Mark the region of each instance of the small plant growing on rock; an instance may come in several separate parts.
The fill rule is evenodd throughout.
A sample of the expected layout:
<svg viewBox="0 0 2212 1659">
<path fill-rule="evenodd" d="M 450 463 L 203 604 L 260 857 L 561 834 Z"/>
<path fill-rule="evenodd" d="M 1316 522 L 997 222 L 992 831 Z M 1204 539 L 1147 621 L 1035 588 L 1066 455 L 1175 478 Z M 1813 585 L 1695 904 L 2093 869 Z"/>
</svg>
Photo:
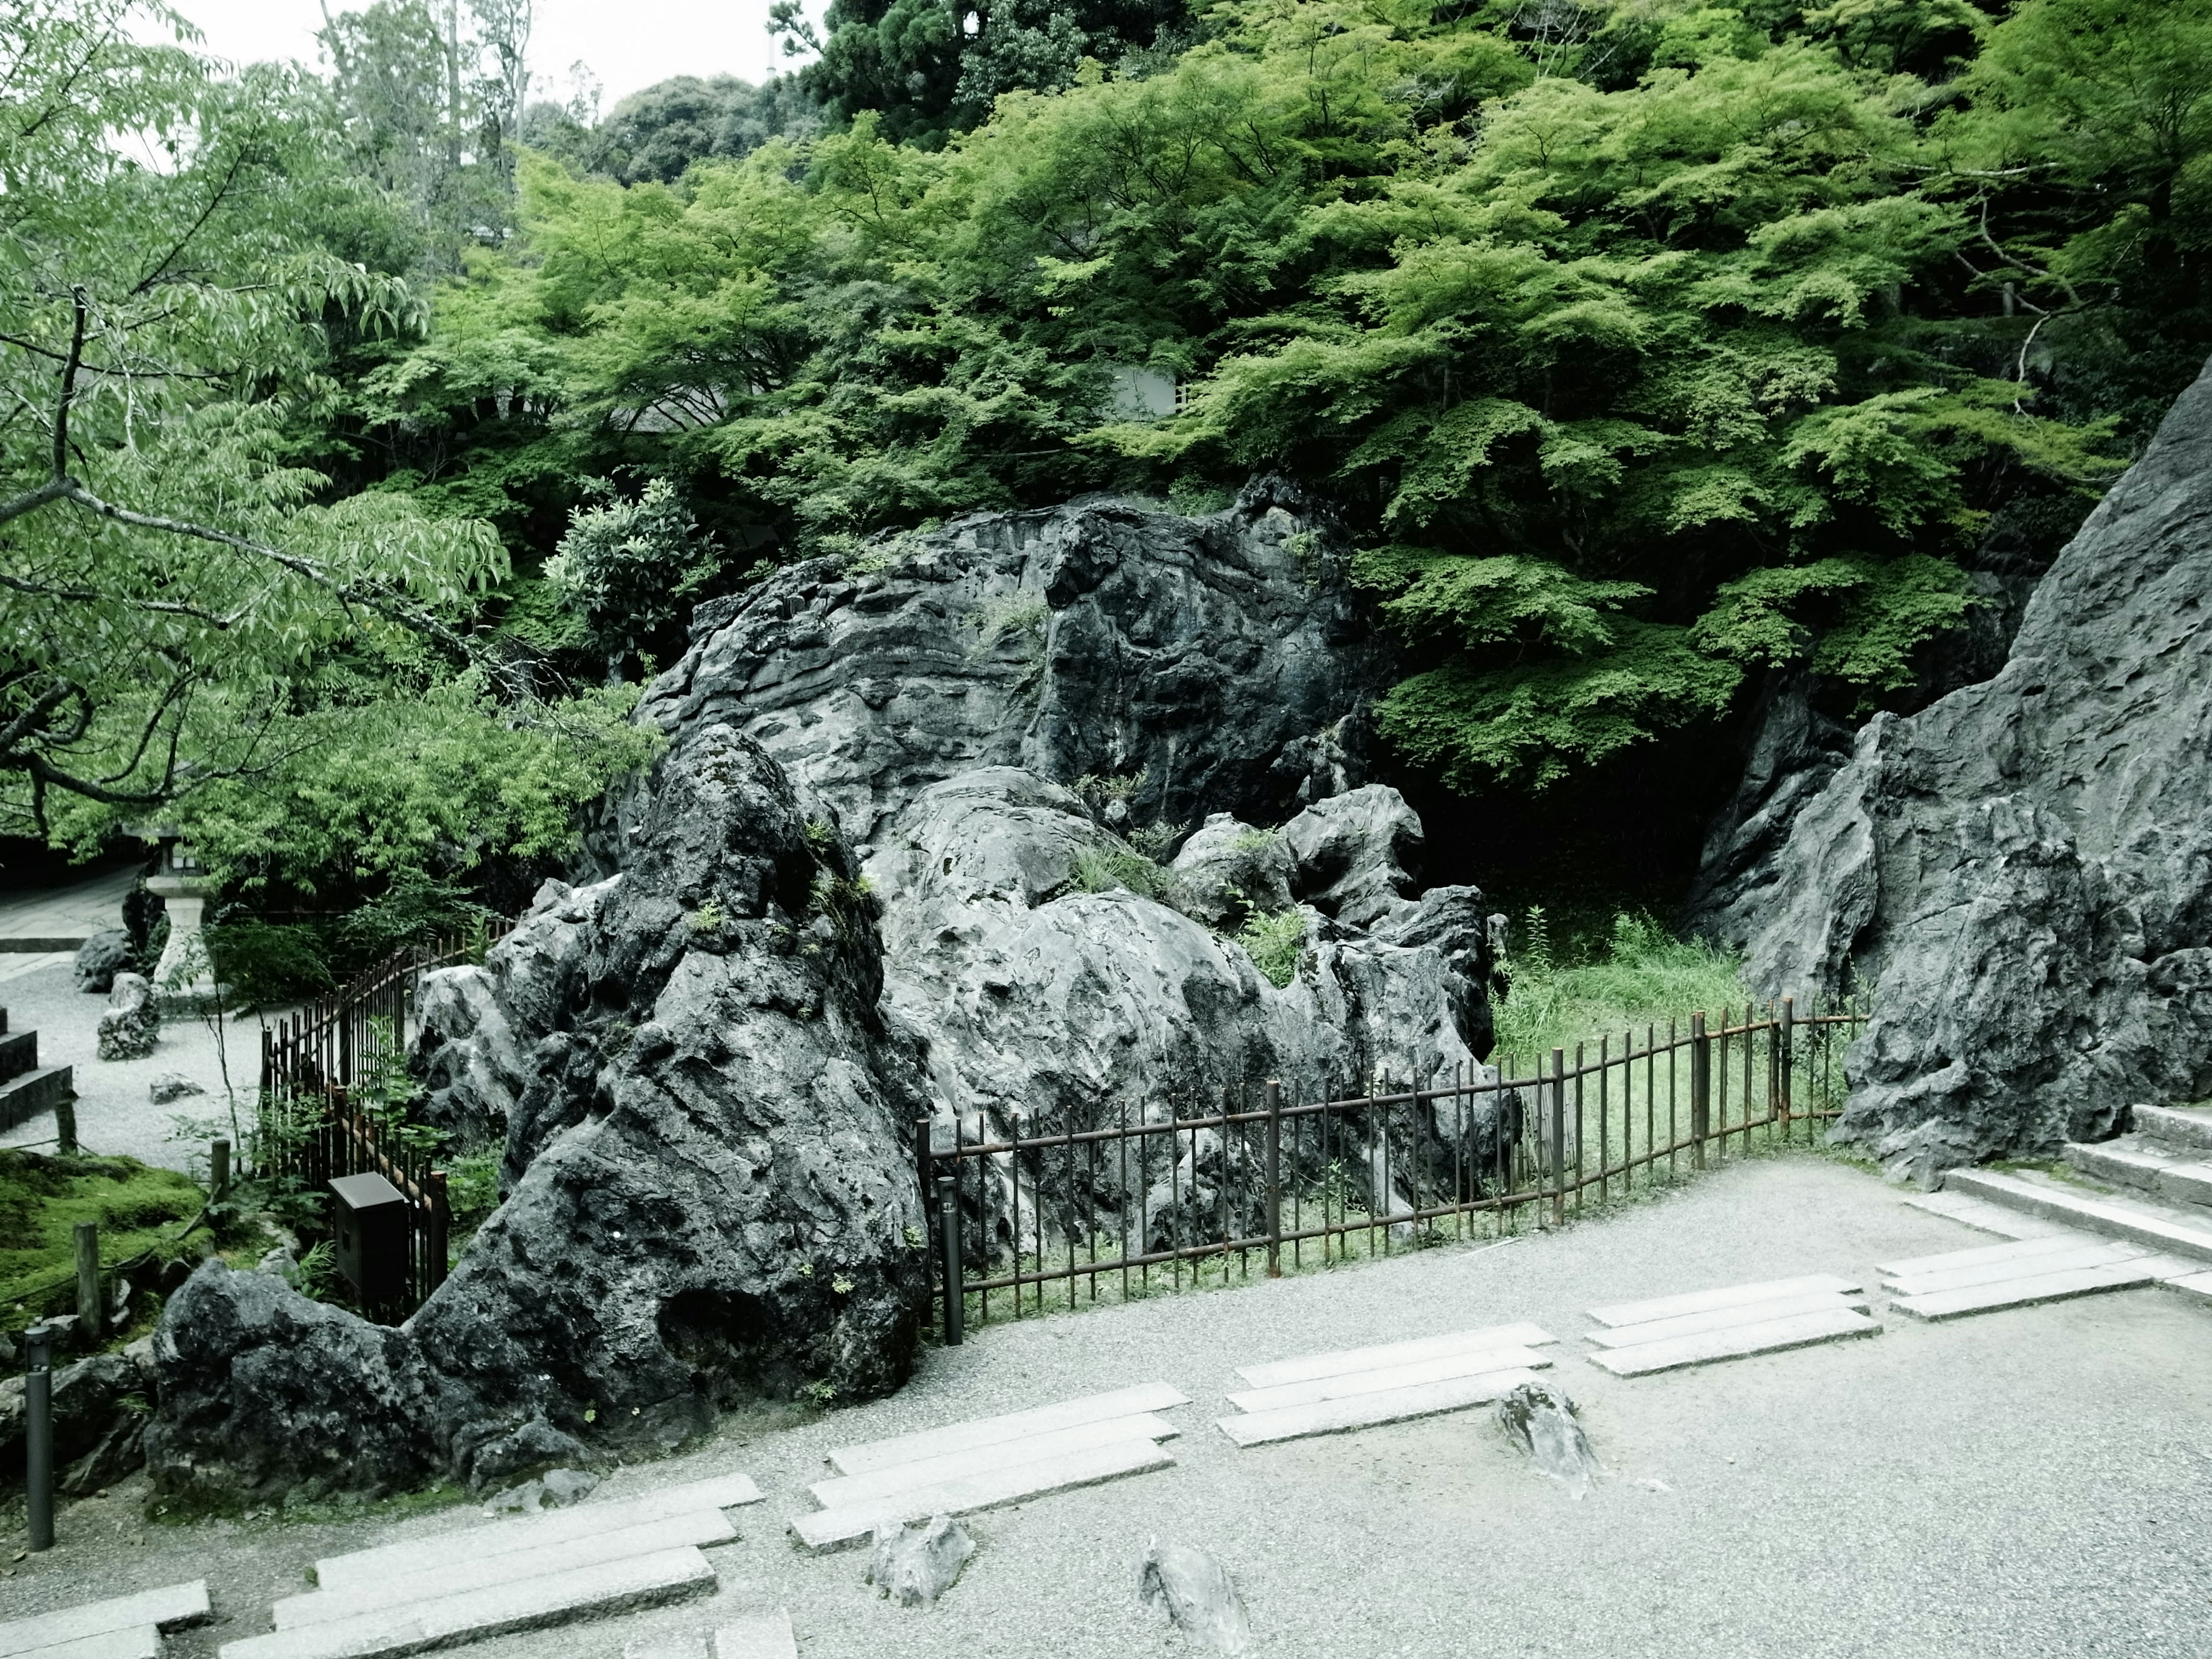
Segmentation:
<svg viewBox="0 0 2212 1659">
<path fill-rule="evenodd" d="M 1279 989 L 1287 987 L 1294 976 L 1305 945 L 1306 920 L 1303 911 L 1294 908 L 1273 914 L 1254 914 L 1235 936 L 1263 975 Z"/>
<path fill-rule="evenodd" d="M 723 925 L 726 918 L 718 901 L 711 898 L 698 909 L 688 915 L 687 922 L 695 933 L 710 933 L 719 930 Z"/>
</svg>

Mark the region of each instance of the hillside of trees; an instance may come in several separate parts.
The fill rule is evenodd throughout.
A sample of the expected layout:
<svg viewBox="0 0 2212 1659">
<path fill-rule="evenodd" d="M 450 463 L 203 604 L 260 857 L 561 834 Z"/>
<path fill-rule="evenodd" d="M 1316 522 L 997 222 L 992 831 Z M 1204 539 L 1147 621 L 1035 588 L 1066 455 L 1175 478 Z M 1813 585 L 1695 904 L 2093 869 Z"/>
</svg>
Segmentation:
<svg viewBox="0 0 2212 1659">
<path fill-rule="evenodd" d="M 1478 799 L 1585 801 L 1717 739 L 1771 668 L 1802 665 L 1839 712 L 1910 705 L 1977 603 L 1972 572 L 2047 561 L 2212 350 L 2212 0 L 1844 0 L 1704 5 L 1687 0 L 1233 0 L 1217 5 L 836 0 L 818 29 L 787 5 L 777 24 L 812 60 L 767 82 L 680 77 L 600 111 L 530 97 L 527 0 L 388 1 L 330 21 L 325 74 L 212 65 L 191 46 L 132 46 L 128 0 L 14 0 L 0 41 L 0 367 L 9 392 L 0 498 L 0 830 L 85 848 L 151 814 L 183 823 L 238 890 L 361 897 L 410 881 L 481 890 L 562 854 L 579 806 L 651 752 L 623 719 L 641 679 L 679 647 L 688 606 L 784 563 L 981 509 L 1115 489 L 1204 509 L 1256 471 L 1289 472 L 1337 504 L 1361 581 L 1413 653 L 1377 723 L 1407 775 Z M 1176 412 L 1133 419 L 1112 389 L 1133 368 L 1174 378 Z"/>
</svg>

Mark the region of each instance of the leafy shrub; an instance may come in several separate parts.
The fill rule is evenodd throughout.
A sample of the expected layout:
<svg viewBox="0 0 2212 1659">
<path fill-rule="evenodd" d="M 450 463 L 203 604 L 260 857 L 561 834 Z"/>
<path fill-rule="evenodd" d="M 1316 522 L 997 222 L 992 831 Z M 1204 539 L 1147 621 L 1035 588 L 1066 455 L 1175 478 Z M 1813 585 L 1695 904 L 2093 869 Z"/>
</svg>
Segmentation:
<svg viewBox="0 0 2212 1659">
<path fill-rule="evenodd" d="M 1293 908 L 1273 914 L 1254 914 L 1235 936 L 1261 973 L 1279 989 L 1287 987 L 1295 975 L 1304 951 L 1306 931 L 1306 917 L 1302 910 Z"/>
</svg>

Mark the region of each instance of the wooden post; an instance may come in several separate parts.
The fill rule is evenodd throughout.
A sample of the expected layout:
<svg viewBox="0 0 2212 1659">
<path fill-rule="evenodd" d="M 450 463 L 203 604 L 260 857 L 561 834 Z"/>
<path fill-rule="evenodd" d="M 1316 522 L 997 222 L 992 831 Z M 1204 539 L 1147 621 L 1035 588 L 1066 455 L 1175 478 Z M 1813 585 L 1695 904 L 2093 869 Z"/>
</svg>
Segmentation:
<svg viewBox="0 0 2212 1659">
<path fill-rule="evenodd" d="M 1704 1170 L 1707 1163 L 1705 1139 L 1710 1129 L 1711 1073 L 1711 1042 L 1706 1032 L 1706 1014 L 1702 1011 L 1692 1015 L 1691 1132 L 1693 1169 Z"/>
<path fill-rule="evenodd" d="M 105 1310 L 101 1303 L 98 1224 L 81 1221 L 74 1225 L 76 1281 L 76 1309 L 79 1340 L 87 1346 L 99 1347 L 105 1335 Z"/>
<path fill-rule="evenodd" d="M 1785 996 L 1782 1000 L 1778 1038 L 1778 1108 L 1785 1141 L 1789 1139 L 1793 1115 L 1794 997 Z"/>
<path fill-rule="evenodd" d="M 450 1212 L 447 1170 L 433 1168 L 426 1171 L 423 1183 L 429 1201 L 426 1246 L 428 1276 L 427 1290 L 434 1291 L 448 1276 Z"/>
<path fill-rule="evenodd" d="M 1553 1226 L 1562 1226 L 1565 1219 L 1565 1170 L 1564 1141 L 1565 1134 L 1565 1056 L 1563 1048 L 1555 1048 L 1553 1051 L 1551 1146 Z"/>
<path fill-rule="evenodd" d="M 210 1193 L 211 1199 L 219 1199 L 230 1183 L 232 1144 L 226 1139 L 217 1139 L 210 1144 Z"/>
<path fill-rule="evenodd" d="M 1266 1170 L 1268 1239 L 1267 1277 L 1273 1279 L 1282 1277 L 1279 1259 L 1281 1237 L 1280 1167 L 1281 1085 L 1273 1079 L 1265 1085 L 1265 1107 L 1267 1114 Z"/>
<path fill-rule="evenodd" d="M 54 1109 L 57 1133 L 57 1152 L 60 1157 L 75 1157 L 80 1152 L 75 1109 L 75 1097 L 72 1093 L 57 1101 Z"/>
</svg>

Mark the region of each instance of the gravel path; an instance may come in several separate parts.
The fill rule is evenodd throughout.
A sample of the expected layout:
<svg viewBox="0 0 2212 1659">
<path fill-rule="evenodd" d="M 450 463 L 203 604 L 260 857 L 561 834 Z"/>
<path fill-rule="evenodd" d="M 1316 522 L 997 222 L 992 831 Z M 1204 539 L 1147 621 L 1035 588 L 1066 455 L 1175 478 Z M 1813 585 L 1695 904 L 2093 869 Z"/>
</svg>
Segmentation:
<svg viewBox="0 0 2212 1659">
<path fill-rule="evenodd" d="M 208 1022 L 195 1018 L 167 1022 L 154 1055 L 139 1060 L 103 1061 L 96 1058 L 96 1026 L 108 999 L 76 988 L 71 956 L 0 957 L 0 1006 L 7 1008 L 9 1030 L 37 1030 L 40 1064 L 73 1066 L 79 1141 L 88 1152 L 134 1156 L 147 1163 L 185 1170 L 188 1157 L 205 1158 L 204 1141 L 185 1144 L 173 1139 L 176 1117 L 227 1118 L 222 1069 L 215 1034 Z M 250 1106 L 258 1067 L 261 1020 L 252 1016 L 226 1022 L 223 1043 L 243 1118 Z M 151 1103 L 148 1087 L 155 1076 L 178 1072 L 199 1083 L 207 1093 L 162 1106 Z M 52 1113 L 43 1113 L 0 1136 L 0 1146 L 42 1145 L 52 1141 L 56 1131 Z"/>
<path fill-rule="evenodd" d="M 1153 1534 L 1214 1551 L 1240 1582 L 1267 1659 L 1618 1655 L 1951 1659 L 2102 1655 L 2159 1659 L 2212 1652 L 2212 1316 L 2167 1291 L 2139 1290 L 1929 1327 L 1894 1316 L 1881 1337 L 1648 1378 L 1615 1380 L 1582 1360 L 1585 1306 L 1812 1272 L 1869 1272 L 1877 1261 L 1990 1241 L 1916 1210 L 1870 1175 L 1811 1156 L 1740 1163 L 1654 1202 L 1494 1249 L 1449 1249 L 1331 1273 L 987 1328 L 960 1351 L 937 1351 L 899 1396 L 788 1426 L 744 1423 L 682 1460 L 616 1474 L 608 1496 L 735 1467 L 754 1474 L 768 1500 L 736 1516 L 743 1540 L 714 1553 L 722 1586 L 714 1601 L 477 1645 L 479 1659 L 617 1659 L 626 1639 L 788 1605 L 807 1659 L 1118 1659 L 1192 1652 L 1136 1605 L 1136 1559 Z M 862 1585 L 863 1555 L 806 1556 L 782 1534 L 831 1446 L 1158 1378 L 1186 1391 L 1176 1468 L 971 1517 L 980 1551 L 960 1584 L 933 1610 L 898 1610 Z M 1577 1504 L 1512 1454 L 1482 1411 L 1241 1452 L 1211 1425 L 1237 1364 L 1525 1317 L 1561 1337 L 1554 1375 L 1577 1398 L 1612 1475 Z M 183 1659 L 264 1628 L 269 1599 L 301 1589 L 313 1557 L 469 1522 L 469 1511 L 335 1525 L 142 1526 L 133 1487 L 64 1514 L 62 1547 L 0 1578 L 0 1616 L 205 1574 L 228 1620 L 170 1644 Z"/>
</svg>

